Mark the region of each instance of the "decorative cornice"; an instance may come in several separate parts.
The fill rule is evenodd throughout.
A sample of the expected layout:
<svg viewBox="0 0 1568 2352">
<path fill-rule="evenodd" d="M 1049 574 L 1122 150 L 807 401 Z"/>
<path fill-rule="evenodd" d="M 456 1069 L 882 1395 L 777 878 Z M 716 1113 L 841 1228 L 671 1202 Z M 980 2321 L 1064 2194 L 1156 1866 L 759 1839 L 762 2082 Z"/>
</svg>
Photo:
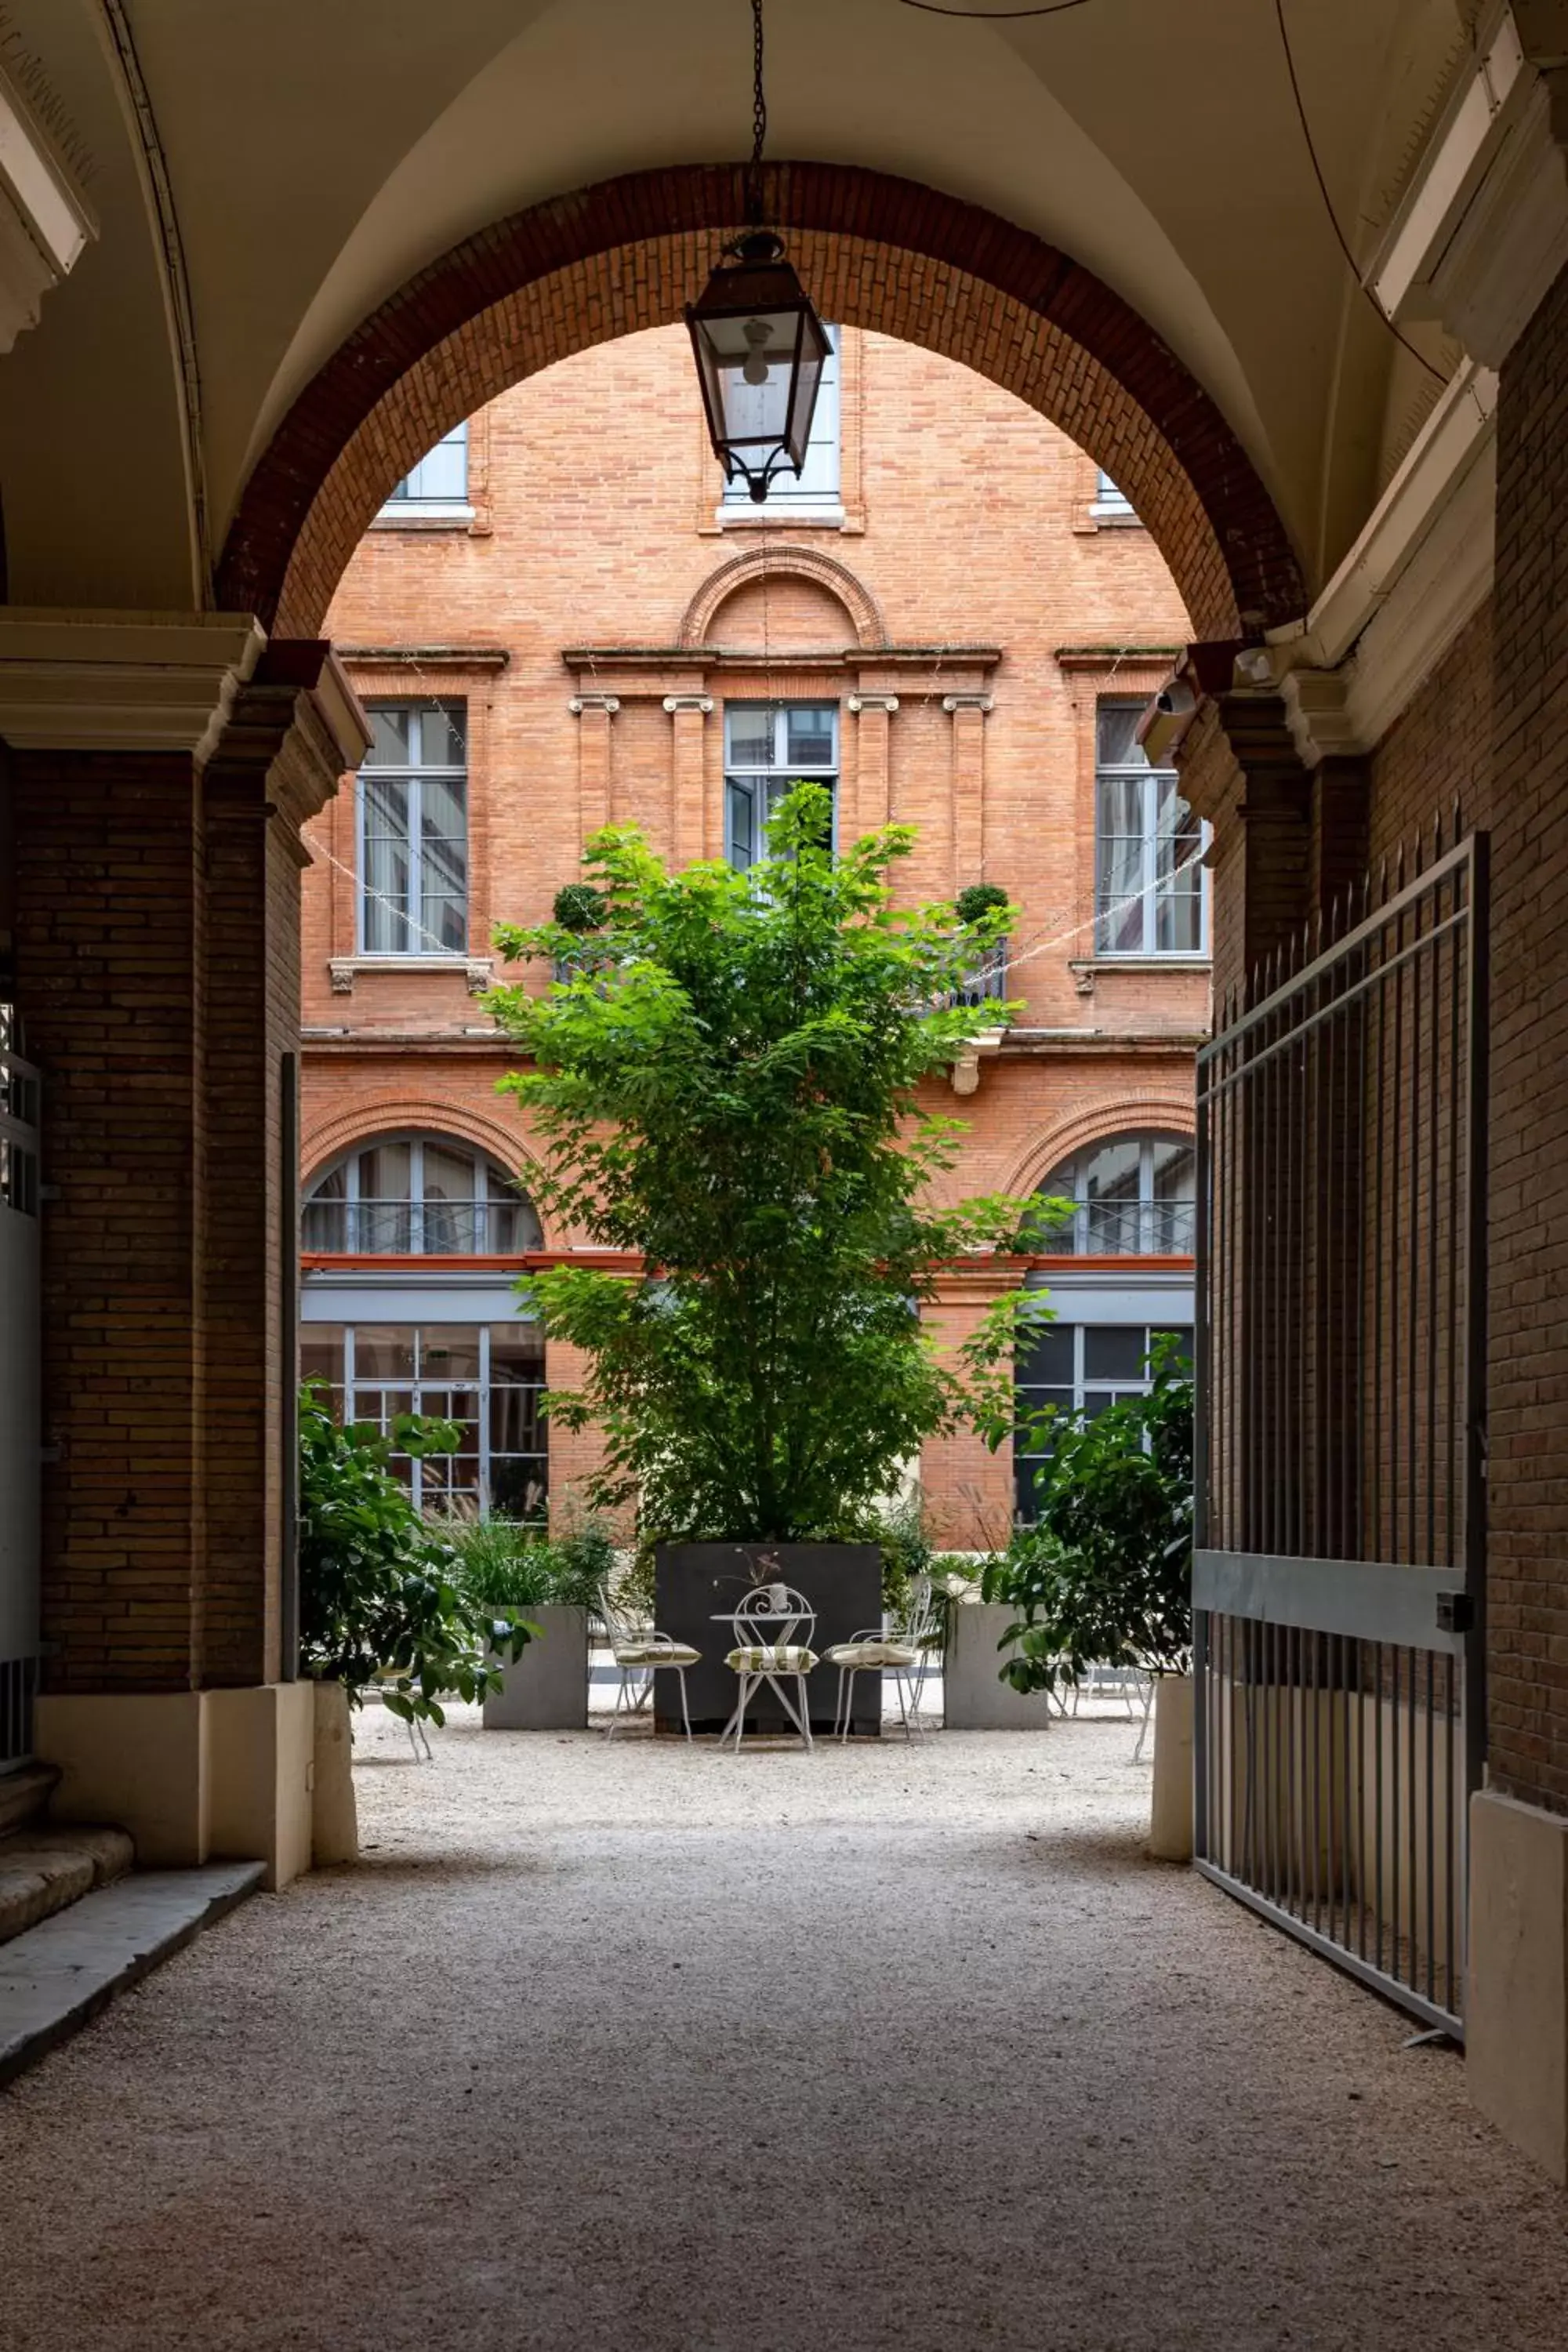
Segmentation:
<svg viewBox="0 0 1568 2352">
<path fill-rule="evenodd" d="M 43 295 L 62 282 L 99 230 L 67 161 L 24 92 L 0 67 L 0 353 L 9 352 L 22 331 L 37 324 Z"/>
<path fill-rule="evenodd" d="M 881 711 L 889 716 L 896 714 L 900 707 L 899 697 L 889 693 L 853 693 L 847 698 L 847 707 L 852 713 L 859 714 L 865 711 Z"/>
<path fill-rule="evenodd" d="M 618 697 L 605 692 L 573 697 L 569 701 L 568 709 L 573 715 L 580 717 L 585 713 L 600 713 L 611 718 L 620 710 L 621 703 Z"/>
<path fill-rule="evenodd" d="M 1181 660 L 1185 650 L 1184 646 L 1068 646 L 1056 648 L 1053 656 L 1060 667 L 1071 671 L 1096 671 L 1132 666 L 1168 667 Z"/>
<path fill-rule="evenodd" d="M 449 645 L 365 646 L 338 644 L 336 650 L 342 662 L 365 668 L 442 668 L 468 671 L 500 671 L 509 667 L 511 658 L 510 650 L 505 646 Z"/>
<path fill-rule="evenodd" d="M 670 716 L 681 712 L 695 712 L 704 717 L 710 715 L 714 708 L 713 698 L 701 694 L 669 694 L 663 697 L 662 707 Z"/>
<path fill-rule="evenodd" d="M 331 799 L 345 772 L 359 765 L 369 745 L 369 727 L 328 642 L 274 640 L 265 650 L 252 676 L 237 688 L 204 767 L 204 799 L 209 812 L 281 818 L 289 852 L 301 867 L 310 863 L 300 829 Z"/>
<path fill-rule="evenodd" d="M 1474 358 L 1499 368 L 1568 259 L 1568 86 L 1561 8 L 1542 9 L 1521 0 L 1520 6 L 1494 10 L 1489 28 L 1476 42 L 1473 58 L 1434 127 L 1369 274 L 1379 305 L 1394 320 L 1437 319 Z"/>
<path fill-rule="evenodd" d="M 950 714 L 972 710 L 989 716 L 994 708 L 994 698 L 987 693 L 959 693 L 947 695 L 942 698 L 942 709 Z"/>
<path fill-rule="evenodd" d="M 91 611 L 0 606 L 0 736 L 16 748 L 98 751 L 182 751 L 204 760 L 218 738 L 240 686 L 255 672 L 266 641 L 250 615 Z"/>
<path fill-rule="evenodd" d="M 563 665 L 575 673 L 595 676 L 608 672 L 662 669 L 689 674 L 713 668 L 879 668 L 889 666 L 921 667 L 952 671 L 991 670 L 1003 659 L 1000 646 L 948 643 L 941 645 L 883 646 L 872 648 L 841 646 L 810 648 L 631 646 L 563 648 Z"/>
</svg>

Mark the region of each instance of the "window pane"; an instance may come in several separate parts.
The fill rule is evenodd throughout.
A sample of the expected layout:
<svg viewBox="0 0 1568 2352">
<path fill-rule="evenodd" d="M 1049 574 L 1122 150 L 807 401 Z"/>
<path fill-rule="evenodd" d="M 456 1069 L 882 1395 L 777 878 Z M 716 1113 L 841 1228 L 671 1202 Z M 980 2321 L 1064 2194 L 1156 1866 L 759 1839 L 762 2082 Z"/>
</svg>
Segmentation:
<svg viewBox="0 0 1568 2352">
<path fill-rule="evenodd" d="M 1147 765 L 1146 756 L 1136 740 L 1136 731 L 1144 705 L 1139 704 L 1113 704 L 1100 703 L 1097 714 L 1098 743 L 1098 764 L 1101 767 L 1129 764 L 1141 767 Z"/>
<path fill-rule="evenodd" d="M 489 1499 L 491 1511 L 527 1522 L 544 1517 L 548 1490 L 547 1463 L 541 1455 L 531 1458 L 499 1457 L 492 1453 Z"/>
<path fill-rule="evenodd" d="M 359 1154 L 358 1178 L 360 1197 L 363 1201 L 408 1201 L 412 1196 L 412 1149 L 407 1141 L 390 1141 L 369 1146 Z"/>
<path fill-rule="evenodd" d="M 467 705 L 462 701 L 452 701 L 420 707 L 420 765 L 426 768 L 463 767 L 466 762 L 466 730 Z"/>
<path fill-rule="evenodd" d="M 829 768 L 834 764 L 835 710 L 831 708 L 795 708 L 786 712 L 785 765 L 793 770 L 795 766 Z"/>
<path fill-rule="evenodd" d="M 404 488 L 406 496 L 432 501 L 462 503 L 466 501 L 468 465 L 466 422 L 437 444 L 413 470 Z"/>
<path fill-rule="evenodd" d="M 418 1333 L 418 1368 L 421 1380 L 478 1381 L 479 1374 L 479 1340 L 478 1325 L 423 1327 Z"/>
<path fill-rule="evenodd" d="M 727 852 L 730 863 L 740 871 L 746 871 L 756 862 L 753 798 L 748 788 L 731 783 L 727 787 Z"/>
<path fill-rule="evenodd" d="M 1084 1377 L 1089 1382 L 1141 1379 L 1143 1372 L 1146 1349 L 1146 1330 L 1142 1327 L 1089 1327 L 1085 1329 Z"/>
<path fill-rule="evenodd" d="M 488 1252 L 506 1254 L 540 1248 L 542 1243 L 542 1227 L 532 1203 L 513 1186 L 501 1171 L 492 1167 L 489 1171 L 488 1202 L 479 1246 Z"/>
<path fill-rule="evenodd" d="M 421 782 L 420 826 L 422 839 L 426 845 L 445 841 L 463 844 L 466 839 L 466 779 L 460 776 L 425 776 Z"/>
<path fill-rule="evenodd" d="M 1075 1327 L 1070 1324 L 1056 1324 L 1032 1335 L 1029 1345 L 1019 1352 L 1016 1361 L 1016 1380 L 1020 1386 L 1065 1382 L 1070 1384 L 1074 1379 Z"/>
<path fill-rule="evenodd" d="M 1097 950 L 1110 954 L 1141 952 L 1145 945 L 1143 879 L 1143 844 L 1142 836 L 1111 836 L 1102 830 L 1096 838 L 1097 913 L 1095 941 Z"/>
<path fill-rule="evenodd" d="M 1151 1348 L 1158 1340 L 1169 1339 L 1175 1341 L 1182 1360 L 1190 1369 L 1194 1354 L 1194 1328 L 1189 1326 L 1150 1330 Z"/>
<path fill-rule="evenodd" d="M 493 1382 L 489 1392 L 491 1452 L 508 1454 L 538 1454 L 544 1450 L 544 1423 L 539 1409 L 542 1384 L 497 1386 Z"/>
<path fill-rule="evenodd" d="M 542 1381 L 544 1370 L 544 1342 L 539 1324 L 521 1321 L 490 1328 L 491 1385 L 504 1381 Z"/>
<path fill-rule="evenodd" d="M 300 1380 L 319 1379 L 335 1389 L 341 1388 L 343 1378 L 343 1326 L 309 1323 L 301 1328 L 300 1345 Z"/>
<path fill-rule="evenodd" d="M 1100 1147 L 1084 1162 L 1082 1181 L 1086 1208 L 1084 1247 L 1092 1254 L 1121 1254 L 1140 1251 L 1148 1246 L 1140 1202 L 1141 1143 L 1134 1139 Z"/>
<path fill-rule="evenodd" d="M 356 1382 L 365 1380 L 412 1379 L 414 1373 L 416 1333 L 413 1327 L 354 1326 L 354 1374 Z M 398 1409 L 409 1410 L 406 1398 Z"/>
<path fill-rule="evenodd" d="M 728 763 L 733 767 L 766 767 L 773 764 L 775 714 L 771 709 L 741 706 L 727 708 L 726 717 L 729 742 Z"/>
<path fill-rule="evenodd" d="M 365 710 L 372 730 L 372 741 L 364 761 L 364 766 L 386 765 L 405 766 L 412 764 L 409 723 L 411 715 L 407 706 L 373 705 Z"/>
</svg>

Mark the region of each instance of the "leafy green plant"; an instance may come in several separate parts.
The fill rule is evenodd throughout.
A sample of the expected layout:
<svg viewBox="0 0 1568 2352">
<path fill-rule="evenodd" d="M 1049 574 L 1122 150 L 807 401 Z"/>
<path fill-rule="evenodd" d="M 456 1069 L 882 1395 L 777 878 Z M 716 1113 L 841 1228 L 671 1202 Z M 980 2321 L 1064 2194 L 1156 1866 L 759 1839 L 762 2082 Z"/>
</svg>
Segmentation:
<svg viewBox="0 0 1568 2352">
<path fill-rule="evenodd" d="M 490 992 L 489 1009 L 533 1065 L 502 1081 L 527 1111 L 547 1162 L 533 1188 L 564 1226 L 602 1247 L 644 1255 L 646 1280 L 568 1265 L 527 1277 L 522 1289 L 548 1331 L 584 1350 L 590 1370 L 581 1391 L 549 1395 L 545 1410 L 563 1427 L 598 1426 L 606 1464 L 587 1491 L 597 1508 L 640 1503 L 644 1530 L 667 1538 L 786 1540 L 851 1534 L 925 1437 L 1001 1412 L 1020 1320 L 1040 1312 L 1037 1295 L 1004 1297 L 964 1348 L 942 1357 L 921 1331 L 918 1310 L 945 1263 L 1008 1247 L 1029 1204 L 994 1197 L 932 1206 L 935 1181 L 954 1160 L 963 1124 L 927 1110 L 917 1091 L 1013 1008 L 954 1003 L 963 977 L 1005 929 L 997 911 L 955 931 L 951 908 L 894 908 L 887 876 L 914 843 L 909 828 L 890 827 L 832 853 L 829 795 L 810 783 L 791 790 L 770 828 L 770 857 L 745 875 L 715 862 L 668 874 L 633 828 L 607 828 L 590 844 L 590 866 L 607 906 L 594 976 L 562 969 L 571 939 L 558 925 L 496 933 L 508 960 L 548 958 L 562 974 L 542 998 L 512 985 Z"/>
<path fill-rule="evenodd" d="M 1030 1447 L 1050 1449 L 1036 1478 L 1039 1517 L 1034 1527 L 1018 1530 L 1005 1556 L 986 1573 L 984 1595 L 1017 1612 L 998 1646 L 1013 1651 L 1001 1673 L 1018 1691 L 1047 1690 L 1077 1683 L 1094 1663 L 1159 1672 L 1184 1672 L 1190 1663 L 1194 1520 L 1193 1384 L 1170 1339 L 1155 1348 L 1150 1392 L 1114 1403 L 1092 1418 L 1064 1415 L 1049 1408 L 1028 1424 Z"/>
<path fill-rule="evenodd" d="M 955 912 L 961 923 L 972 926 L 1004 911 L 1010 916 L 1013 911 L 1008 895 L 1005 888 L 994 883 L 980 883 L 968 886 L 958 893 L 955 902 Z"/>
<path fill-rule="evenodd" d="M 376 1685 L 390 1711 L 407 1720 L 445 1721 L 440 1698 L 452 1694 L 471 1702 L 501 1686 L 501 1669 L 487 1661 L 488 1651 L 514 1663 L 538 1629 L 521 1621 L 500 1619 L 463 1591 L 453 1543 L 421 1518 L 407 1489 L 388 1469 L 391 1444 L 371 1427 L 334 1421 L 315 1382 L 305 1383 L 299 1401 L 301 1667 L 310 1678 L 342 1681 L 353 1706 Z M 401 1453 L 424 1454 L 455 1451 L 461 1433 L 450 1423 L 403 1414 L 395 1424 L 393 1442 Z"/>
<path fill-rule="evenodd" d="M 592 1607 L 602 1584 L 615 1573 L 616 1553 L 612 1538 L 597 1521 L 587 1521 L 551 1538 L 531 1525 L 497 1516 L 454 1526 L 449 1532 L 461 1587 L 470 1600 L 495 1610 L 524 1610 L 550 1605 Z"/>
</svg>

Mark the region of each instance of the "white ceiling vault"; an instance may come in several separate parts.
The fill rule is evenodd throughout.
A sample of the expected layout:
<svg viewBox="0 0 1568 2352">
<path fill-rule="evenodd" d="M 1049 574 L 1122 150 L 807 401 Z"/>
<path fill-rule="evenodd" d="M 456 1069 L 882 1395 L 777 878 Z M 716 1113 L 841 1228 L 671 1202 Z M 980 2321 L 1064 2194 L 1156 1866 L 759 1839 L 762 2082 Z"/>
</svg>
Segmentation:
<svg viewBox="0 0 1568 2352">
<path fill-rule="evenodd" d="M 366 313 L 445 248 L 510 212 L 620 173 L 742 156 L 750 140 L 750 19 L 740 0 L 4 0 L 1 47 L 65 133 L 99 232 L 0 364 L 0 477 L 12 602 L 172 610 L 206 602 L 212 562 L 247 474 L 296 394 Z M 1350 547 L 1461 352 L 1436 325 L 1405 324 L 1407 352 L 1373 309 L 1341 248 L 1299 121 L 1274 0 L 1100 0 L 1045 20 L 959 23 L 885 0 L 768 0 L 770 155 L 872 166 L 983 205 L 1047 239 L 1100 274 L 1164 338 L 1217 403 L 1275 499 L 1315 593 Z M 1371 271 L 1433 121 L 1471 57 L 1475 0 L 1281 0 L 1328 197 L 1361 268 Z"/>
</svg>

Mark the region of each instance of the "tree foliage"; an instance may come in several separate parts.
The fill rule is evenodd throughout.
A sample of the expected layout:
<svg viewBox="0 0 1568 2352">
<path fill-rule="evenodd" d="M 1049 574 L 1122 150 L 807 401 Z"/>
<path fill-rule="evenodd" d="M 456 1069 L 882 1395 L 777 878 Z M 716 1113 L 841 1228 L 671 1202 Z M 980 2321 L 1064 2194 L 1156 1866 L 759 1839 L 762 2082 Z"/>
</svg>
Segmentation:
<svg viewBox="0 0 1568 2352">
<path fill-rule="evenodd" d="M 935 1208 L 931 1187 L 954 1159 L 963 1123 L 930 1113 L 917 1097 L 1000 1012 L 952 1002 L 966 973 L 1003 933 L 999 909 L 963 926 L 950 907 L 895 909 L 887 877 L 913 845 L 910 829 L 892 826 L 833 853 L 827 793 L 810 783 L 791 791 L 772 824 L 769 858 L 745 875 L 716 862 L 669 874 L 632 828 L 608 828 L 591 842 L 588 869 L 606 908 L 592 971 L 571 971 L 572 939 L 556 925 L 497 932 L 508 960 L 544 959 L 563 975 L 541 998 L 514 984 L 491 992 L 489 1008 L 532 1064 L 507 1079 L 546 1156 L 536 1191 L 560 1223 L 594 1245 L 643 1255 L 647 1279 L 571 1266 L 530 1276 L 522 1287 L 550 1332 L 584 1350 L 590 1369 L 582 1389 L 546 1399 L 557 1423 L 602 1430 L 607 1464 L 589 1492 L 600 1508 L 640 1500 L 644 1528 L 667 1537 L 783 1540 L 847 1534 L 928 1435 L 994 1410 L 1009 1376 L 1019 1299 L 1003 1300 L 968 1346 L 943 1357 L 921 1332 L 918 1313 L 944 1263 L 1009 1245 L 1025 1204 L 996 1197 Z"/>
<path fill-rule="evenodd" d="M 985 1598 L 1012 1605 L 1017 1613 L 1000 1644 L 1012 1652 L 1002 1674 L 1020 1692 L 1076 1684 L 1093 1663 L 1178 1672 L 1190 1663 L 1194 1496 L 1193 1383 L 1169 1339 L 1156 1345 L 1150 1392 L 1113 1403 L 1093 1417 L 1068 1416 L 1049 1407 L 1028 1424 L 1028 1444 L 1050 1449 L 1037 1475 L 1037 1518 L 985 1573 Z"/>
<path fill-rule="evenodd" d="M 332 1418 L 315 1382 L 306 1382 L 299 1397 L 301 1666 L 308 1677 L 343 1682 L 355 1706 L 368 1687 L 378 1685 L 388 1709 L 404 1718 L 443 1722 L 442 1696 L 475 1700 L 501 1686 L 502 1672 L 486 1654 L 515 1662 L 537 1628 L 498 1616 L 462 1590 L 454 1548 L 417 1513 L 408 1490 L 388 1469 L 389 1443 L 366 1424 L 342 1425 Z M 453 1452 L 461 1434 L 454 1423 L 404 1414 L 394 1426 L 397 1450 L 413 1454 Z"/>
</svg>

